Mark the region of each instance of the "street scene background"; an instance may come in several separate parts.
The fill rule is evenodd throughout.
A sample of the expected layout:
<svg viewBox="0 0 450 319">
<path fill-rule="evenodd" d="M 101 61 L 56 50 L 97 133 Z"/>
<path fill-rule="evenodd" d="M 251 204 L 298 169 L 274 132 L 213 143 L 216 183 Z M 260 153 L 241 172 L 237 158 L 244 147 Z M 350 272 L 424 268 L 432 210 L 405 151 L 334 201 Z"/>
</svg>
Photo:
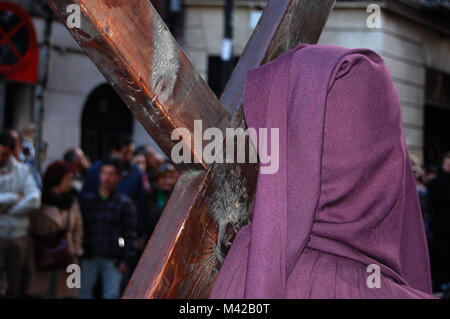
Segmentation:
<svg viewBox="0 0 450 319">
<path fill-rule="evenodd" d="M 0 143 L 0 297 L 6 298 L 119 298 L 174 188 L 178 175 L 169 158 L 163 153 L 46 4 L 40 0 L 0 1 L 0 124 L 2 132 Z M 402 0 L 379 1 L 337 1 L 318 43 L 355 48 L 369 48 L 380 54 L 388 67 L 397 90 L 402 109 L 403 127 L 417 186 L 429 248 L 434 292 L 437 297 L 448 297 L 450 291 L 450 1 Z M 231 72 L 230 67 L 237 63 L 268 1 L 264 0 L 234 0 L 232 10 L 232 23 L 226 20 L 226 0 L 151 0 L 153 4 L 195 67 L 218 97 L 221 93 Z M 79 290 L 67 287 L 65 268 L 51 268 L 35 255 L 45 233 L 55 234 L 50 240 L 63 243 L 55 223 L 68 239 L 64 243 L 72 253 L 72 261 L 81 266 L 87 284 Z M 116 224 L 127 225 L 123 236 L 116 236 L 117 229 L 110 229 L 105 236 L 98 238 L 104 223 L 110 219 L 109 211 L 118 211 Z M 14 11 L 7 3 L 18 6 L 24 12 Z M 225 41 L 231 34 L 231 46 L 224 46 Z M 27 193 L 17 189 L 28 184 Z M 5 218 L 13 209 L 15 217 Z M 55 214 L 55 209 L 64 210 L 64 214 Z M 31 177 L 23 177 L 28 169 Z M 60 258 L 68 258 L 62 250 Z"/>
</svg>

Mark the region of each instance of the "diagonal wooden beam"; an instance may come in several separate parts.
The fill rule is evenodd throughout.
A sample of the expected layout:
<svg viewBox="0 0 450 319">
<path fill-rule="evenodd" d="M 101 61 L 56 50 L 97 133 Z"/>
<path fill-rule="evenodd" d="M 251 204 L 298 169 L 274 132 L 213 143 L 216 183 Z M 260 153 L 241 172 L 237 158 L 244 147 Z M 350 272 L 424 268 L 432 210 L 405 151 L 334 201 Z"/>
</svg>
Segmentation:
<svg viewBox="0 0 450 319">
<path fill-rule="evenodd" d="M 68 29 L 73 36 L 138 119 L 168 157 L 170 157 L 172 148 L 178 141 L 171 140 L 171 132 L 177 128 L 187 128 L 193 137 L 194 131 L 194 120 L 202 120 L 203 128 L 214 127 L 224 129 L 231 121 L 230 114 L 221 104 L 186 56 L 149 1 L 145 0 L 112 0 L 104 1 L 82 0 L 48 0 L 49 4 L 65 25 L 71 13 L 67 9 L 70 4 L 79 6 L 81 14 L 81 27 Z M 189 147 L 191 152 L 192 164 L 183 163 L 176 166 L 179 171 L 187 169 L 206 169 L 209 165 L 203 161 L 194 147 L 192 138 Z"/>
<path fill-rule="evenodd" d="M 222 104 L 229 110 L 232 115 L 241 107 L 243 96 L 246 75 L 249 70 L 264 64 L 273 60 L 283 53 L 295 47 L 301 43 L 313 44 L 317 43 L 334 5 L 336 0 L 322 0 L 318 1 L 302 0 L 278 0 L 276 1 L 270 1 L 247 45 L 221 97 Z"/>
</svg>

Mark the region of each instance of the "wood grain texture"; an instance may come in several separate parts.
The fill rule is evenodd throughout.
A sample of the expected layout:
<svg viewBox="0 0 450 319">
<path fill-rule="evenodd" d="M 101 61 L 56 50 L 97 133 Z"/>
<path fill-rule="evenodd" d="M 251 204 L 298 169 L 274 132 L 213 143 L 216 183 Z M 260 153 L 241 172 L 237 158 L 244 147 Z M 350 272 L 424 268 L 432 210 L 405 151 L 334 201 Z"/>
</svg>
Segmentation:
<svg viewBox="0 0 450 319">
<path fill-rule="evenodd" d="M 68 20 L 67 6 L 71 4 L 79 5 L 81 9 L 81 29 L 74 28 L 68 29 L 76 40 L 142 124 L 166 155 L 170 157 L 172 146 L 178 142 L 171 140 L 171 132 L 177 128 L 187 128 L 193 137 L 194 120 L 202 120 L 204 128 L 213 127 L 223 129 L 232 121 L 229 112 L 223 107 L 198 72 L 194 68 L 149 1 L 135 0 L 113 0 L 103 1 L 81 0 L 49 0 L 48 2 L 64 24 Z M 177 164 L 178 171 L 188 169 L 206 169 L 209 165 L 203 162 L 193 146 L 193 139 L 191 139 L 190 151 L 193 164 Z M 196 158 L 199 163 L 194 163 Z"/>
</svg>

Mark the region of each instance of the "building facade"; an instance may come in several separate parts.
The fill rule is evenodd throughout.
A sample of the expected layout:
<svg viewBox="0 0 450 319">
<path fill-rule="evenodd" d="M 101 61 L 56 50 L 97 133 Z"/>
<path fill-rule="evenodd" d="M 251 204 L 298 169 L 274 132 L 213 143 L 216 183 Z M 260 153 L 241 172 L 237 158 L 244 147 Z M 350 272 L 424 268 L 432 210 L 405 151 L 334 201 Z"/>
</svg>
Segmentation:
<svg viewBox="0 0 450 319">
<path fill-rule="evenodd" d="M 405 136 L 409 152 L 423 163 L 436 165 L 445 151 L 450 149 L 450 99 L 447 98 L 450 90 L 449 82 L 450 66 L 450 26 L 440 23 L 446 19 L 450 22 L 450 7 L 444 3 L 435 7 L 427 7 L 421 1 L 337 1 L 319 41 L 320 44 L 337 45 L 352 48 L 369 48 L 381 55 L 389 68 L 401 101 Z M 212 57 L 220 55 L 221 45 L 220 38 L 223 32 L 223 1 L 185 0 L 186 14 L 184 40 L 185 50 L 199 71 L 207 80 L 209 67 L 208 62 Z M 242 52 L 254 26 L 254 20 L 265 6 L 268 1 L 236 1 L 234 56 L 239 56 Z M 376 4 L 380 10 L 380 25 L 372 28 L 374 10 L 367 10 L 370 4 Z M 443 15 L 436 18 L 436 11 L 443 11 Z"/>
</svg>

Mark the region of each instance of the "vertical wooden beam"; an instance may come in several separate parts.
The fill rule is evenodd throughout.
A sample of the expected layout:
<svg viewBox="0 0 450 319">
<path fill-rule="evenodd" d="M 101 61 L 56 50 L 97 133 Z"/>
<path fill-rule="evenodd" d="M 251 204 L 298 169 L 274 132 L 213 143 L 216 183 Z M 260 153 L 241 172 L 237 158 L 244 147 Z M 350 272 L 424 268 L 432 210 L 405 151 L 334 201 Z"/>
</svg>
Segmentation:
<svg viewBox="0 0 450 319">
<path fill-rule="evenodd" d="M 335 3 L 335 0 L 322 0 L 318 1 L 304 0 L 271 0 L 268 4 L 239 61 L 221 97 L 221 102 L 229 111 L 233 115 L 241 107 L 243 96 L 246 75 L 249 70 L 257 67 L 273 60 L 283 53 L 295 47 L 301 43 L 313 44 L 317 43 L 329 16 Z"/>
</svg>

